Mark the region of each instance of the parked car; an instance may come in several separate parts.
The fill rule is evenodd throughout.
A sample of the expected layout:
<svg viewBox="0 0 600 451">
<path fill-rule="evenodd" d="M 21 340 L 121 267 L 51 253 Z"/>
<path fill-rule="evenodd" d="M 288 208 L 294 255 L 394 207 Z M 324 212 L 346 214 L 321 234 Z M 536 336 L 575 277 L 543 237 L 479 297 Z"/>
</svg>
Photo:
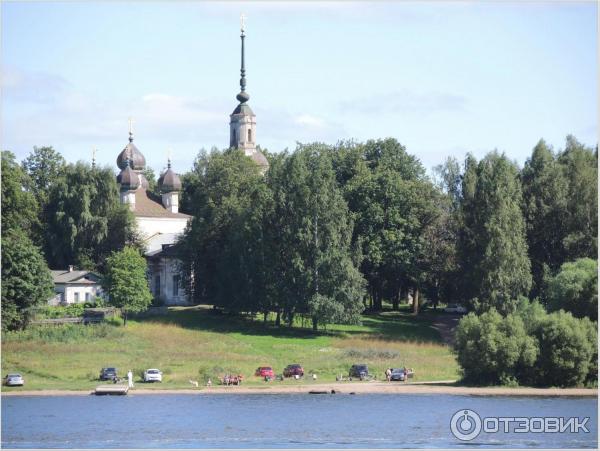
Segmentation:
<svg viewBox="0 0 600 451">
<path fill-rule="evenodd" d="M 354 376 L 354 378 L 358 378 L 362 380 L 368 377 L 369 375 L 368 368 L 366 364 L 355 364 L 350 368 L 349 373 L 349 377 L 351 380 Z"/>
<path fill-rule="evenodd" d="M 162 382 L 162 373 L 160 370 L 156 369 L 148 369 L 144 371 L 143 378 L 144 382 Z"/>
<path fill-rule="evenodd" d="M 104 381 L 109 380 L 113 380 L 117 378 L 117 369 L 113 367 L 107 367 L 101 369 L 99 379 Z"/>
<path fill-rule="evenodd" d="M 298 364 L 289 364 L 283 371 L 283 376 L 286 377 L 292 377 L 297 375 L 297 376 L 301 377 L 304 375 L 304 371 L 302 366 Z"/>
<path fill-rule="evenodd" d="M 11 373 L 6 376 L 4 380 L 5 385 L 10 386 L 23 386 L 24 384 L 24 380 L 21 374 L 15 373 Z"/>
<path fill-rule="evenodd" d="M 272 367 L 258 367 L 255 373 L 255 376 L 273 378 L 275 377 L 274 371 Z"/>
<path fill-rule="evenodd" d="M 467 309 L 463 306 L 456 304 L 449 304 L 444 308 L 444 312 L 449 313 L 457 313 L 462 314 L 467 313 Z"/>
<path fill-rule="evenodd" d="M 400 368 L 392 368 L 391 371 L 391 378 L 390 376 L 391 381 L 405 381 L 406 377 L 406 375 L 404 369 Z"/>
</svg>

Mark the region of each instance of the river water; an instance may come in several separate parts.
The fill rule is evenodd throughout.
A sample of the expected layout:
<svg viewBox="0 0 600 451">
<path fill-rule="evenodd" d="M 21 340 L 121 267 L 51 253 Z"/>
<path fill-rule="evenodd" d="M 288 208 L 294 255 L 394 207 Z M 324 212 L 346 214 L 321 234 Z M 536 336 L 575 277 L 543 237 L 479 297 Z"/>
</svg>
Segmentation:
<svg viewBox="0 0 600 451">
<path fill-rule="evenodd" d="M 133 395 L 123 396 L 44 396 L 2 397 L 2 448 L 322 448 L 368 448 L 483 447 L 598 448 L 597 399 L 570 397 L 487 397 L 481 396 L 360 394 L 312 395 L 300 394 L 278 395 Z M 470 409 L 484 419 L 488 417 L 567 417 L 590 418 L 585 425 L 589 431 L 553 433 L 482 432 L 471 441 L 460 441 L 451 434 L 450 425 L 451 417 L 461 409 Z"/>
</svg>

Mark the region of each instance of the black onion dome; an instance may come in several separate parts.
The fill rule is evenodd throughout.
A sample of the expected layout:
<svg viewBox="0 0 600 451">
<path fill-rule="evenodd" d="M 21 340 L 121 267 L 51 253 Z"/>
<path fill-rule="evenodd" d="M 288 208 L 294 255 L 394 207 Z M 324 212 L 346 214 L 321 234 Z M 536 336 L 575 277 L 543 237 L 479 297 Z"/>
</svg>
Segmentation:
<svg viewBox="0 0 600 451">
<path fill-rule="evenodd" d="M 129 165 L 129 161 L 127 159 L 125 162 L 125 168 L 121 171 L 117 177 L 117 183 L 119 183 L 121 187 L 121 190 L 136 190 L 140 185 L 140 180 L 138 176 L 135 171 L 131 169 Z"/>
<path fill-rule="evenodd" d="M 160 191 L 164 193 L 176 191 L 180 191 L 182 187 L 182 184 L 179 176 L 171 169 L 169 164 L 168 169 L 162 174 L 158 180 L 158 184 Z"/>
<path fill-rule="evenodd" d="M 133 143 L 133 139 L 130 135 L 129 141 L 130 141 L 118 156 L 117 161 L 117 165 L 120 169 L 124 169 L 126 166 L 126 160 L 129 158 L 133 170 L 141 170 L 145 169 L 146 165 L 146 161 L 144 156 L 139 150 Z"/>
</svg>

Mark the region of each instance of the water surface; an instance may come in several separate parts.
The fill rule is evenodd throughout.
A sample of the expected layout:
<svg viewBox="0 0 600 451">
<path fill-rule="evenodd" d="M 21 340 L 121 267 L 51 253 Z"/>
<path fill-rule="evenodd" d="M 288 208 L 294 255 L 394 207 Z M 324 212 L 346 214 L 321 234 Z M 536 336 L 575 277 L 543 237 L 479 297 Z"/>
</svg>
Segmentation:
<svg viewBox="0 0 600 451">
<path fill-rule="evenodd" d="M 2 448 L 325 448 L 526 447 L 561 448 L 597 448 L 597 398 L 524 397 L 378 394 L 338 395 L 266 394 L 234 395 L 133 395 L 123 396 L 66 396 L 2 397 Z M 591 417 L 587 423 L 590 433 L 521 434 L 511 433 L 481 434 L 471 442 L 461 442 L 451 434 L 449 425 L 452 414 L 461 409 L 472 409 L 482 417 L 495 416 L 564 416 Z"/>
</svg>

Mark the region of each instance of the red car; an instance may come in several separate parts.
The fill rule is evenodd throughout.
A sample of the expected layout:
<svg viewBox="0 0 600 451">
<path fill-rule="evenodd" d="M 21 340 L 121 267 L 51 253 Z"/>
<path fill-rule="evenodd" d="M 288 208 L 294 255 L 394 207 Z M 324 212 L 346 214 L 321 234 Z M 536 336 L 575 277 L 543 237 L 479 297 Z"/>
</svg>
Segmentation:
<svg viewBox="0 0 600 451">
<path fill-rule="evenodd" d="M 304 375 L 304 371 L 301 365 L 297 364 L 291 364 L 286 367 L 283 371 L 283 376 L 286 377 L 292 377 L 297 375 L 297 376 L 301 377 Z"/>
<path fill-rule="evenodd" d="M 272 367 L 258 367 L 255 373 L 255 376 L 264 377 L 274 378 L 275 376 L 274 372 Z"/>
</svg>

